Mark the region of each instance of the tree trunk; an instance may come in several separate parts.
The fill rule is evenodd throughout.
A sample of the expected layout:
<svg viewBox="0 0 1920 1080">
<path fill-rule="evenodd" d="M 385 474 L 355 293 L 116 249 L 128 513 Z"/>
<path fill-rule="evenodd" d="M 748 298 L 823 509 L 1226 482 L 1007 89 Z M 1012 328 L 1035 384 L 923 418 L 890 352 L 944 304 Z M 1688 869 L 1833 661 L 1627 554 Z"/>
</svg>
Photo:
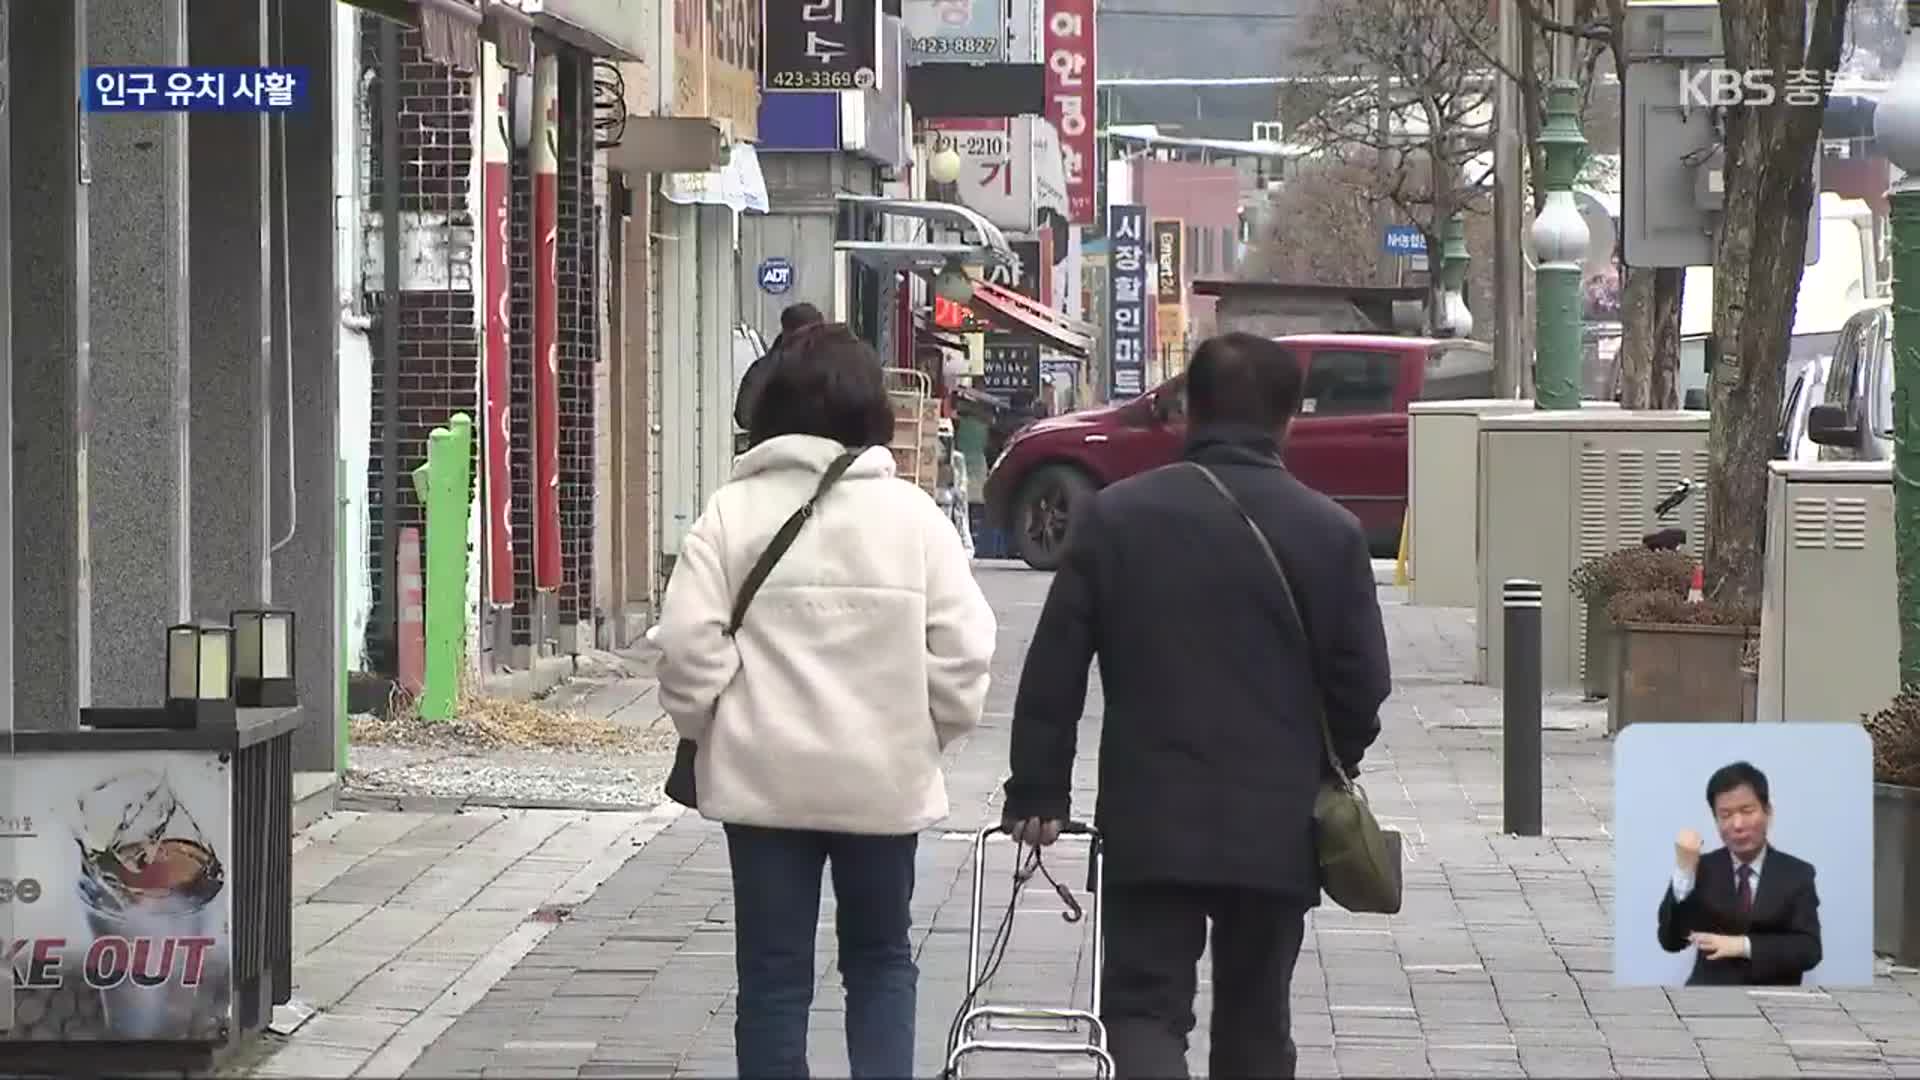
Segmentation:
<svg viewBox="0 0 1920 1080">
<path fill-rule="evenodd" d="M 1715 251 L 1713 332 L 1718 354 L 1710 354 L 1708 389 L 1711 410 L 1705 572 L 1706 593 L 1719 601 L 1758 604 L 1763 584 L 1767 473 L 1782 396 L 1781 358 L 1788 355 L 1807 238 L 1808 216 L 1816 199 L 1811 167 L 1824 111 L 1779 100 L 1772 104 L 1739 106 L 1726 110 L 1723 214 Z M 1735 71 L 1835 71 L 1848 0 L 1818 0 L 1811 27 L 1800 4 L 1728 4 L 1720 6 L 1727 67 Z"/>
<path fill-rule="evenodd" d="M 1656 347 L 1654 319 L 1654 268 L 1628 267 L 1625 272 L 1620 304 L 1622 332 L 1618 364 L 1619 369 L 1618 398 L 1622 407 L 1628 409 L 1651 409 L 1652 372 Z"/>
<path fill-rule="evenodd" d="M 1680 408 L 1680 384 L 1681 322 L 1686 272 L 1684 268 L 1658 268 L 1653 271 L 1651 329 L 1650 408 L 1668 410 Z"/>
</svg>

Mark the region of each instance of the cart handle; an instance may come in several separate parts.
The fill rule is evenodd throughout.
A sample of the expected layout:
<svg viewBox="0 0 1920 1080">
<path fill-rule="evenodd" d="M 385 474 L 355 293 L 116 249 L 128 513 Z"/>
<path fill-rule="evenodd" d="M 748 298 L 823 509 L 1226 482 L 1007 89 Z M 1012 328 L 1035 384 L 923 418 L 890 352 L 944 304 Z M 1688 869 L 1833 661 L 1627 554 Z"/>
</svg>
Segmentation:
<svg viewBox="0 0 1920 1080">
<path fill-rule="evenodd" d="M 1068 820 L 1062 824 L 1060 836 L 1088 836 L 1096 839 L 1100 836 L 1097 828 L 1091 824 L 1076 820 Z M 1012 835 L 1009 823 L 1002 822 L 982 828 L 978 835 L 983 839 L 997 834 Z"/>
</svg>

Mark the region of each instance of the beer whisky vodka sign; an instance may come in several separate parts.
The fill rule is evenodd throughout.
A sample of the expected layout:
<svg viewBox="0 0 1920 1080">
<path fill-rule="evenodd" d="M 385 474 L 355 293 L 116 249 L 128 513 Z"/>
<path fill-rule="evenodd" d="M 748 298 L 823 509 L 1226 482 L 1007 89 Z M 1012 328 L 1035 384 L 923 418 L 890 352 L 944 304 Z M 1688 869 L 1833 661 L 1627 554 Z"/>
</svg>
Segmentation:
<svg viewBox="0 0 1920 1080">
<path fill-rule="evenodd" d="M 877 89 L 882 49 L 880 0 L 763 0 L 762 88 L 769 93 Z"/>
</svg>

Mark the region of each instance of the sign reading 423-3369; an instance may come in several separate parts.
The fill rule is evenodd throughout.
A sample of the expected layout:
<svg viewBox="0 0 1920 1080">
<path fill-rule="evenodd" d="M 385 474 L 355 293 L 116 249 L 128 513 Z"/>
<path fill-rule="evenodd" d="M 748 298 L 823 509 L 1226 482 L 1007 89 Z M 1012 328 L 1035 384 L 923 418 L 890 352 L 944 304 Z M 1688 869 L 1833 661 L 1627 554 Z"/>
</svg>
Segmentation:
<svg viewBox="0 0 1920 1080">
<path fill-rule="evenodd" d="M 763 0 L 762 88 L 769 92 L 798 92 L 831 90 L 876 89 L 881 55 L 881 29 L 880 0 Z"/>
</svg>

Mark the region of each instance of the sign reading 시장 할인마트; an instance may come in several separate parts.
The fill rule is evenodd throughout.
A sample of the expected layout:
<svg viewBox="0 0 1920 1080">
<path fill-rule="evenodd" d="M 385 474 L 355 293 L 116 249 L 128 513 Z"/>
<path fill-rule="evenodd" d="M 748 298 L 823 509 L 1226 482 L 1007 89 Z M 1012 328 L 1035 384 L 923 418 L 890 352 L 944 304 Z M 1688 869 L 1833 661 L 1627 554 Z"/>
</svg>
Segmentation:
<svg viewBox="0 0 1920 1080">
<path fill-rule="evenodd" d="M 1145 206 L 1136 205 L 1116 205 L 1109 208 L 1110 265 L 1108 275 L 1108 302 L 1109 398 L 1115 401 L 1135 397 L 1144 392 L 1145 364 L 1149 351 L 1147 309 L 1154 293 L 1149 284 L 1152 267 Z"/>
</svg>

